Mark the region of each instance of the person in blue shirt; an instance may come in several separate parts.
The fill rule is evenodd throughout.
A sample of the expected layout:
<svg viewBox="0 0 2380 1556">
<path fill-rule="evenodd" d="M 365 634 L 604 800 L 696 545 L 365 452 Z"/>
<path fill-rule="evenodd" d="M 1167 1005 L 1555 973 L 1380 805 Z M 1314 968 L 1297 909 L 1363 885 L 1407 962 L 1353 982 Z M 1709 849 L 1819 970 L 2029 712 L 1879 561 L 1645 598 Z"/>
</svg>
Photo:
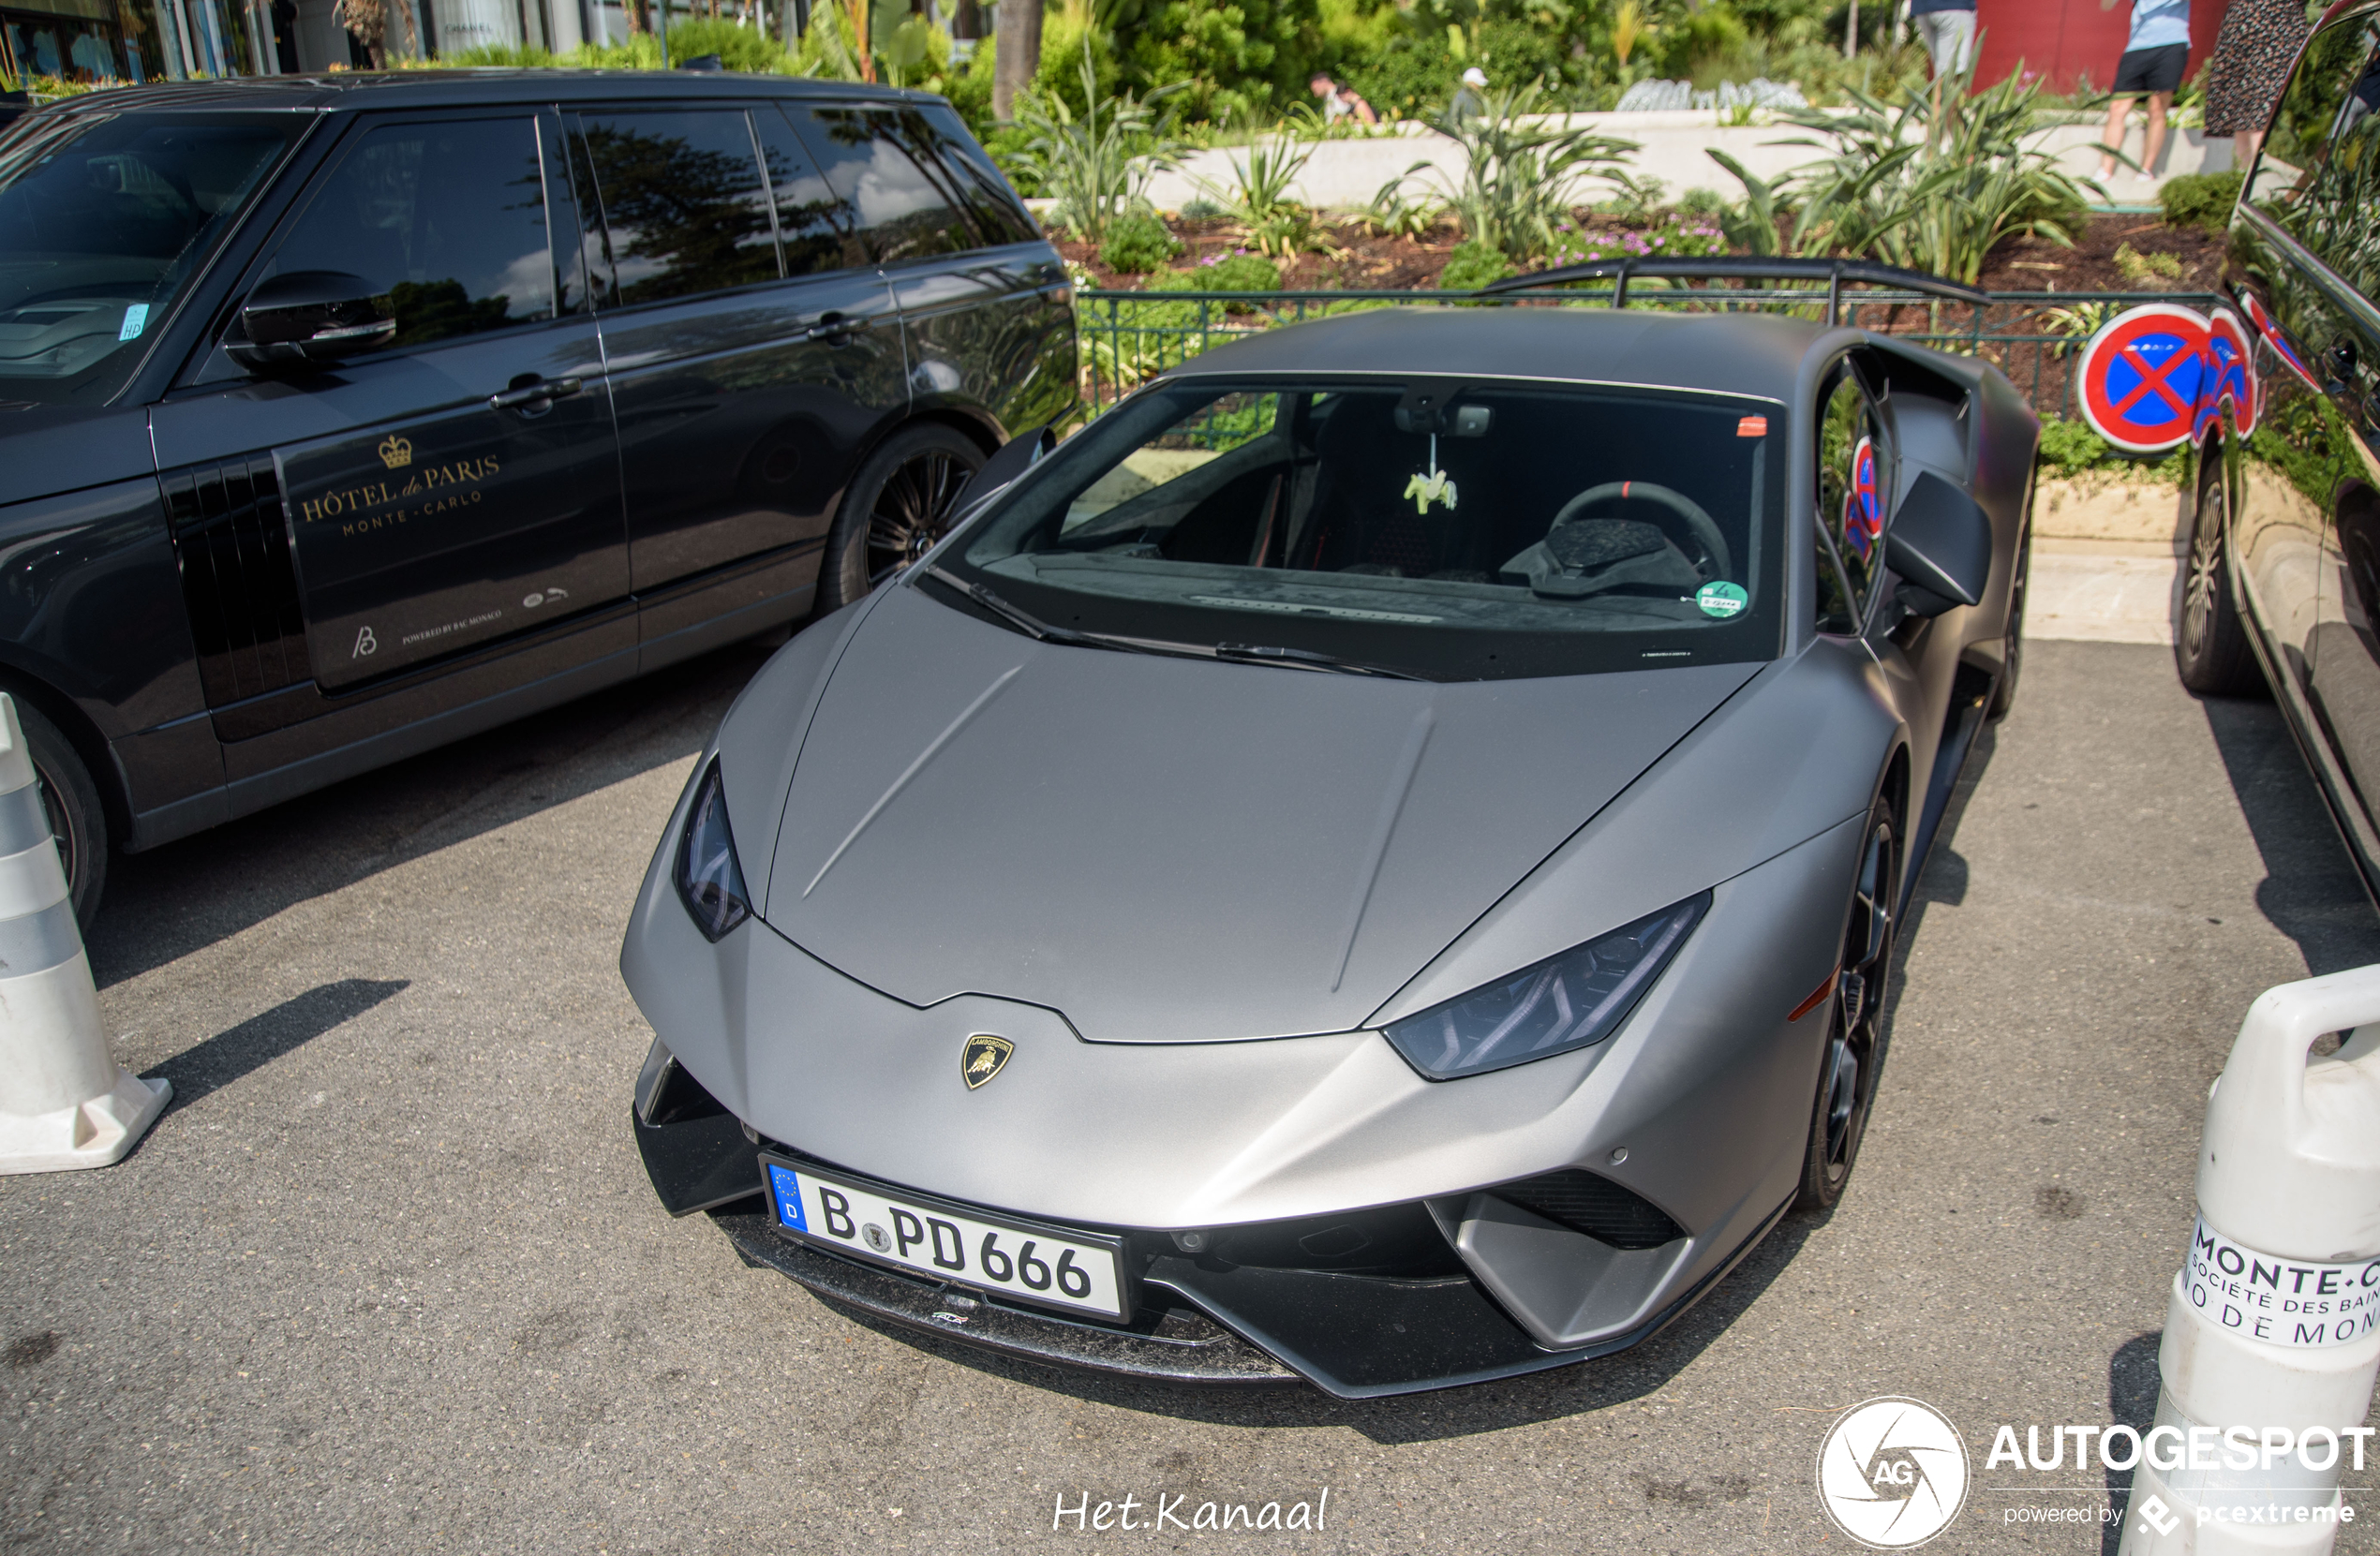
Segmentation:
<svg viewBox="0 0 2380 1556">
<path fill-rule="evenodd" d="M 2175 93 L 2182 82 L 2190 48 L 2188 0 L 2134 0 L 2128 43 L 2120 60 L 2103 138 L 2105 150 L 2099 176 L 2103 184 L 2114 179 L 2134 97 L 2145 95 L 2148 100 L 2145 145 L 2134 181 L 2143 185 L 2151 184 L 2166 139 L 2167 114 Z M 2114 0 L 2101 0 L 2103 9 L 2111 7 Z"/>
</svg>

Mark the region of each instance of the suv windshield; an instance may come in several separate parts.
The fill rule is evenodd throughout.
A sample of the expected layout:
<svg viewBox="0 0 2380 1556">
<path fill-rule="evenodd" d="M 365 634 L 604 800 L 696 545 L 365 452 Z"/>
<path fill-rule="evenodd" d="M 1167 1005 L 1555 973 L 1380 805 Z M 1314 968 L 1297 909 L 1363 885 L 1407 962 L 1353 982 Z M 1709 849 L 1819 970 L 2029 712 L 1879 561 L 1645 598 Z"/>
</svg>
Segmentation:
<svg viewBox="0 0 2380 1556">
<path fill-rule="evenodd" d="M 143 112 L 28 123 L 0 148 L 0 399 L 88 403 L 106 399 L 120 388 L 184 291 L 308 123 L 293 114 L 171 114 Z"/>
<path fill-rule="evenodd" d="M 1774 658 L 1780 641 L 1781 406 L 1730 396 L 1474 380 L 1222 381 L 1193 377 L 1145 390 L 1081 432 L 991 509 L 938 571 L 950 593 L 1022 630 L 1135 640 L 1131 645 L 1272 657 L 1305 668 L 1351 668 L 1450 681 L 1573 674 Z"/>
</svg>

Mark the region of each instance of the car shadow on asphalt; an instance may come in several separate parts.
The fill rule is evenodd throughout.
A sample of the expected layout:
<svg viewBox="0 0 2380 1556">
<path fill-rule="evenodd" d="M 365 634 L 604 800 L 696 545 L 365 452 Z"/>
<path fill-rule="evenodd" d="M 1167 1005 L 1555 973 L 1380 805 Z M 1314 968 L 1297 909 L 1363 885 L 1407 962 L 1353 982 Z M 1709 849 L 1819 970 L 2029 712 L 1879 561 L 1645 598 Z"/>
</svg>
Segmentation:
<svg viewBox="0 0 2380 1556">
<path fill-rule="evenodd" d="M 2357 869 L 2278 708 L 2270 700 L 2205 697 L 2199 704 L 2268 875 L 2255 888 L 2255 905 L 2269 923 L 2298 944 L 2311 976 L 2380 961 L 2380 926 Z"/>
<path fill-rule="evenodd" d="M 147 852 L 115 857 L 100 911 L 87 940 L 95 978 L 104 989 L 236 935 L 299 903 L 700 751 L 731 702 L 774 648 L 739 644 L 354 778 Z"/>
</svg>

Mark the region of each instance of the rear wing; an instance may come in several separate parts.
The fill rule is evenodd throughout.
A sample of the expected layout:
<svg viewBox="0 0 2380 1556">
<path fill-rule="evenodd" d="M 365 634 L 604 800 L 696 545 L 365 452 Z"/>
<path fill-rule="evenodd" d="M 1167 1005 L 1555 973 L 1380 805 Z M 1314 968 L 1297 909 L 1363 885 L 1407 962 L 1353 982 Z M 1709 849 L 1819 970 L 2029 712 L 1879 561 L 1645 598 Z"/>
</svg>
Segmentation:
<svg viewBox="0 0 2380 1556">
<path fill-rule="evenodd" d="M 1621 256 L 1558 267 L 1548 271 L 1504 278 L 1480 289 L 1482 293 L 1497 294 L 1564 286 L 1580 280 L 1614 279 L 1613 307 L 1625 307 L 1630 280 L 1637 276 L 1670 278 L 1783 278 L 1827 282 L 1827 323 L 1840 323 L 1841 289 L 1846 282 L 1871 283 L 1983 308 L 1993 301 L 1985 290 L 1926 273 L 1854 259 L 1733 256 L 1692 257 Z"/>
</svg>

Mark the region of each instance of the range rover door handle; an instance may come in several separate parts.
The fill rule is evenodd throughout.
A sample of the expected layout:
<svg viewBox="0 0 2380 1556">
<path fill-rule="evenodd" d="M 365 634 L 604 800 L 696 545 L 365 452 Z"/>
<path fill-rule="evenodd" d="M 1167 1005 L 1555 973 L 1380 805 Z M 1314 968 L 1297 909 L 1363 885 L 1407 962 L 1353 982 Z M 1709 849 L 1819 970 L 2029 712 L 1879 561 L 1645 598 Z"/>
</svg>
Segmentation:
<svg viewBox="0 0 2380 1556">
<path fill-rule="evenodd" d="M 574 377 L 548 379 L 531 375 L 515 380 L 512 386 L 490 396 L 487 403 L 491 409 L 523 409 L 528 414 L 539 414 L 551 401 L 577 394 L 583 388 L 582 380 Z"/>
<path fill-rule="evenodd" d="M 869 320 L 864 317 L 854 317 L 836 312 L 829 312 L 821 316 L 818 321 L 804 332 L 803 338 L 807 341 L 840 341 L 847 338 L 854 333 L 868 328 Z"/>
</svg>

